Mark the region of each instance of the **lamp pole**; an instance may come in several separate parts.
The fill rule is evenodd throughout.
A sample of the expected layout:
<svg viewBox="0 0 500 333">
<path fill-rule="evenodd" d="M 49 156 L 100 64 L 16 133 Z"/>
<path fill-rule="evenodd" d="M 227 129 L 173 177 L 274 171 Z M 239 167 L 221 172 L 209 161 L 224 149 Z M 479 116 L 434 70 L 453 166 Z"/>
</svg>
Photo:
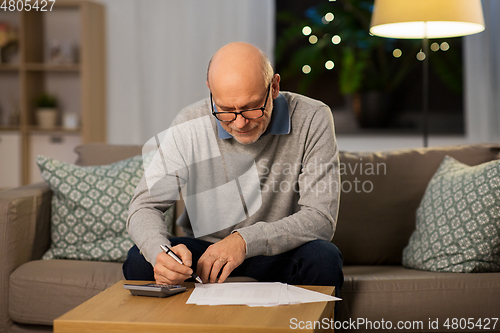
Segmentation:
<svg viewBox="0 0 500 333">
<path fill-rule="evenodd" d="M 422 52 L 425 56 L 422 60 L 423 83 L 422 128 L 423 126 L 424 147 L 428 146 L 429 127 L 428 123 L 429 103 L 429 58 L 428 37 L 437 38 L 464 36 L 479 33 L 485 29 L 484 18 L 481 0 L 405 0 L 375 0 L 373 13 L 370 25 L 370 31 L 373 35 L 390 38 L 422 38 Z M 418 22 L 424 22 L 423 32 L 420 24 L 414 24 Z M 439 24 L 428 27 L 431 22 L 439 22 Z"/>
<path fill-rule="evenodd" d="M 423 146 L 428 148 L 428 142 L 429 128 L 428 124 L 429 104 L 429 92 L 428 88 L 429 84 L 429 60 L 428 58 L 430 55 L 428 51 L 428 39 L 426 34 L 423 39 L 423 48 L 422 52 L 424 53 L 425 57 L 423 61 Z"/>
</svg>

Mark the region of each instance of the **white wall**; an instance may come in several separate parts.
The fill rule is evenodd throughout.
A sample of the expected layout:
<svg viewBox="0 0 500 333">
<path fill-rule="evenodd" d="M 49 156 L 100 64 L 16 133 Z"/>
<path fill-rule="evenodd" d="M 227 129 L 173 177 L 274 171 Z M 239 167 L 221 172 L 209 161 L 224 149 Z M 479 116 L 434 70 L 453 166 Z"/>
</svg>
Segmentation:
<svg viewBox="0 0 500 333">
<path fill-rule="evenodd" d="M 476 142 L 480 141 L 489 142 L 500 142 L 500 21 L 497 19 L 500 14 L 500 1 L 496 0 L 482 0 L 485 19 L 486 29 L 482 33 L 465 38 L 465 82 L 466 98 L 465 98 L 467 114 L 466 115 L 467 133 L 470 140 Z"/>
<path fill-rule="evenodd" d="M 423 135 L 409 135 L 399 134 L 385 135 L 381 134 L 363 135 L 341 134 L 337 135 L 338 148 L 343 151 L 363 151 L 367 152 L 374 151 L 382 151 L 399 149 L 423 147 Z M 445 146 L 472 143 L 466 136 L 454 135 L 429 135 L 428 147 L 432 147 Z"/>
</svg>

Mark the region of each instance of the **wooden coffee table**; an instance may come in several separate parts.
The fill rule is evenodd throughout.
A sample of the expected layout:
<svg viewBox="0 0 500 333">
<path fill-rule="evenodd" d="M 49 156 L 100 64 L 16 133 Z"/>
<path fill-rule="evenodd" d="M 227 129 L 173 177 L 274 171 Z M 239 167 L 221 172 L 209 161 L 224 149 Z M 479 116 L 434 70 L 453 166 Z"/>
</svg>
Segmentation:
<svg viewBox="0 0 500 333">
<path fill-rule="evenodd" d="M 178 333 L 187 332 L 215 332 L 219 333 L 267 332 L 275 332 L 288 331 L 297 324 L 292 325 L 291 318 L 297 318 L 293 323 L 317 321 L 333 319 L 334 302 L 323 302 L 265 307 L 252 307 L 241 305 L 233 305 L 214 306 L 185 304 L 194 288 L 193 282 L 183 284 L 188 288 L 186 292 L 165 298 L 132 296 L 129 291 L 123 288 L 124 281 L 120 281 L 114 285 L 77 307 L 60 317 L 54 320 L 54 333 L 69 332 L 73 333 L 84 332 L 174 332 Z M 330 295 L 334 295 L 334 286 L 303 286 L 304 288 Z M 146 281 L 125 281 L 128 283 L 142 284 Z M 300 331 L 314 331 L 302 328 Z"/>
</svg>

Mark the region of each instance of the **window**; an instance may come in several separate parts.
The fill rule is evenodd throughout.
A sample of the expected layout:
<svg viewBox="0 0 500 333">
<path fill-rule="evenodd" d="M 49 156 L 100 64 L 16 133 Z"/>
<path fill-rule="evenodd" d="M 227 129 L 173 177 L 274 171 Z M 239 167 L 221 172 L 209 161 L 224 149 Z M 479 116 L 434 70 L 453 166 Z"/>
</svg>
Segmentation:
<svg viewBox="0 0 500 333">
<path fill-rule="evenodd" d="M 421 133 L 422 99 L 422 62 L 416 58 L 422 56 L 422 40 L 398 40 L 371 36 L 368 32 L 374 0 L 344 0 L 340 1 L 318 0 L 303 1 L 297 0 L 276 0 L 276 71 L 282 76 L 281 89 L 300 93 L 323 101 L 331 107 L 337 124 L 336 129 L 338 133 L 371 131 Z M 430 71 L 429 76 L 429 132 L 435 134 L 464 134 L 464 115 L 462 73 L 462 38 L 447 38 L 440 40 L 429 40 L 430 49 L 428 55 Z"/>
</svg>

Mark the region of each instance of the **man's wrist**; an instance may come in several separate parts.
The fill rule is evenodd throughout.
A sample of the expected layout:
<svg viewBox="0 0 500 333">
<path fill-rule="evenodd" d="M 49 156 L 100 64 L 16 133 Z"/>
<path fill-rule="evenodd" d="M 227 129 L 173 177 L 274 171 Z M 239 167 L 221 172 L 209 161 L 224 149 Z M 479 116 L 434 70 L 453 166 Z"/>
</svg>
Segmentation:
<svg viewBox="0 0 500 333">
<path fill-rule="evenodd" d="M 245 256 L 247 252 L 247 244 L 245 240 L 241 234 L 237 231 L 233 231 L 232 234 L 236 234 L 241 240 L 243 242 L 244 246 Z"/>
</svg>

